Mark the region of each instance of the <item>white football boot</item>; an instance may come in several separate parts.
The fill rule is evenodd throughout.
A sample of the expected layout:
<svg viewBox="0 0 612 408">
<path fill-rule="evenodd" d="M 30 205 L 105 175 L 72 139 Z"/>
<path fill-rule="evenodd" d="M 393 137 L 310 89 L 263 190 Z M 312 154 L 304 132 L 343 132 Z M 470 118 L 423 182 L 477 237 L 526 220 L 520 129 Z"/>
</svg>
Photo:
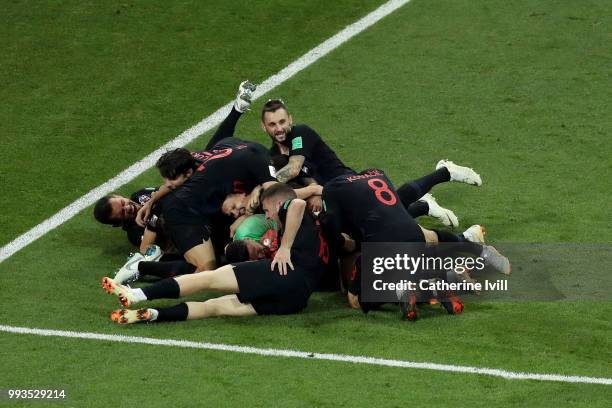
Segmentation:
<svg viewBox="0 0 612 408">
<path fill-rule="evenodd" d="M 133 289 L 126 285 L 119 284 L 112 279 L 104 276 L 101 283 L 103 288 L 108 294 L 115 295 L 124 307 L 128 307 L 140 301 L 136 295 L 134 294 Z"/>
<path fill-rule="evenodd" d="M 464 238 L 470 242 L 484 244 L 485 242 L 484 236 L 486 233 L 484 226 L 476 224 L 471 226 L 465 231 L 463 233 Z"/>
<path fill-rule="evenodd" d="M 119 324 L 130 324 L 142 322 L 146 322 L 154 320 L 154 316 L 157 317 L 155 309 L 144 308 L 142 309 L 133 310 L 125 309 L 118 309 L 113 311 L 110 316 L 111 320 Z"/>
<path fill-rule="evenodd" d="M 508 258 L 503 255 L 494 247 L 490 245 L 483 245 L 483 250 L 481 255 L 485 260 L 485 264 L 490 266 L 496 270 L 506 275 L 511 275 L 511 265 Z"/>
<path fill-rule="evenodd" d="M 113 279 L 116 283 L 123 284 L 130 283 L 138 280 L 140 276 L 139 274 L 138 265 L 141 261 L 146 261 L 155 262 L 159 260 L 164 253 L 158 245 L 152 245 L 147 248 L 144 255 L 137 253 L 130 254 L 126 263 L 118 271 Z"/>
<path fill-rule="evenodd" d="M 454 212 L 448 209 L 444 208 L 439 205 L 435 199 L 431 194 L 427 193 L 417 201 L 423 201 L 427 203 L 429 208 L 428 215 L 439 220 L 441 222 L 446 226 L 458 227 L 459 223 L 458 219 Z"/>
<path fill-rule="evenodd" d="M 482 186 L 482 181 L 480 175 L 473 170 L 473 169 L 455 164 L 451 161 L 447 160 L 440 160 L 436 166 L 436 170 L 437 170 L 445 166 L 449 172 L 451 177 L 451 181 L 455 181 L 477 186 Z"/>
<path fill-rule="evenodd" d="M 257 86 L 247 80 L 240 84 L 234 104 L 234 107 L 238 112 L 243 113 L 250 108 L 252 100 L 253 94 L 255 91 Z"/>
</svg>

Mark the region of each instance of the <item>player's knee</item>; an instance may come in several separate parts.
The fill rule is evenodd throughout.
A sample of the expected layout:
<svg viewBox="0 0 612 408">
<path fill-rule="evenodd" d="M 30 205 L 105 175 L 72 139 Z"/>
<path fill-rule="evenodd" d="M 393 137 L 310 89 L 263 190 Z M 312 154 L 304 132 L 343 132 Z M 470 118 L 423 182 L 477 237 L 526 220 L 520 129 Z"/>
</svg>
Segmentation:
<svg viewBox="0 0 612 408">
<path fill-rule="evenodd" d="M 194 253 L 188 254 L 186 252 L 185 257 L 186 261 L 196 267 L 196 272 L 208 271 L 216 269 L 216 261 L 213 256 L 212 258 L 198 253 Z"/>
<path fill-rule="evenodd" d="M 215 259 L 208 259 L 206 260 L 196 260 L 196 272 L 209 271 L 216 269 L 216 263 Z"/>
<path fill-rule="evenodd" d="M 187 262 L 188 262 L 196 267 L 196 272 L 199 272 L 209 270 L 214 270 L 216 267 L 216 261 L 215 257 L 214 252 L 211 245 L 209 241 L 208 241 L 203 244 L 197 245 L 186 252 L 185 252 L 184 256 Z"/>
</svg>

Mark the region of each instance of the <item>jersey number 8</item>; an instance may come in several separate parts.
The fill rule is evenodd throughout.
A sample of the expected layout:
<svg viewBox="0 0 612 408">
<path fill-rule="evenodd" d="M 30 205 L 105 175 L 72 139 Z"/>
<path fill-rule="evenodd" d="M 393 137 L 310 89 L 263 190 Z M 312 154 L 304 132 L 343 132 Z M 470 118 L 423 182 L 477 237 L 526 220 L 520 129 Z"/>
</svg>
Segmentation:
<svg viewBox="0 0 612 408">
<path fill-rule="evenodd" d="M 397 204 L 397 199 L 393 192 L 389 188 L 386 182 L 378 178 L 374 178 L 367 181 L 368 185 L 374 190 L 377 200 L 383 204 L 390 206 Z"/>
</svg>

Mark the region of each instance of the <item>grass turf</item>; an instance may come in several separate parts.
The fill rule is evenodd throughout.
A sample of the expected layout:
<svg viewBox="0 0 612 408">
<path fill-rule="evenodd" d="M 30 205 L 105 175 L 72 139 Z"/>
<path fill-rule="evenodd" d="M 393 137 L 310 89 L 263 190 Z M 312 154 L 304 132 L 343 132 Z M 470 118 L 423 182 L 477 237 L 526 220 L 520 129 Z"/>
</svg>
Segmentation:
<svg viewBox="0 0 612 408">
<path fill-rule="evenodd" d="M 408 372 L 401 369 L 329 362 L 265 358 L 239 354 L 224 354 L 208 351 L 133 345 L 78 340 L 48 339 L 43 343 L 34 338 L 25 336 L 14 346 L 14 350 L 30 357 L 27 361 L 19 361 L 9 380 L 3 384 L 23 387 L 49 385 L 66 387 L 68 398 L 65 403 L 54 403 L 41 405 L 78 407 L 89 406 L 129 406 L 136 402 L 153 407 L 181 406 L 240 406 L 261 407 L 276 406 L 299 407 L 395 407 L 407 405 L 432 403 L 443 406 L 456 405 L 480 407 L 497 406 L 541 406 L 564 405 L 591 407 L 605 407 L 610 397 L 597 385 L 583 385 L 529 381 L 517 382 L 483 376 L 463 375 L 418 370 Z M 0 340 L 8 335 L 0 333 Z"/>
<path fill-rule="evenodd" d="M 380 165 L 398 183 L 429 171 L 440 157 L 475 166 L 486 184 L 479 189 L 458 185 L 439 186 L 434 192 L 440 202 L 456 211 L 464 227 L 477 222 L 486 223 L 492 241 L 529 242 L 609 242 L 605 176 L 611 172 L 610 140 L 604 136 L 611 123 L 605 107 L 612 88 L 609 72 L 610 4 L 603 2 L 413 1 L 273 92 L 287 100 L 296 120 L 316 128 L 345 161 L 357 169 Z M 249 319 L 224 319 L 176 324 L 114 328 L 106 319 L 116 300 L 101 294 L 97 280 L 121 264 L 129 248 L 120 232 L 94 223 L 86 211 L 0 265 L 3 290 L 0 321 L 4 324 L 229 343 L 500 368 L 509 370 L 611 377 L 610 302 L 468 302 L 464 315 L 452 318 L 433 308 L 415 325 L 406 325 L 391 311 L 362 316 L 347 309 L 339 294 L 315 294 L 303 315 Z M 177 399 L 182 407 L 206 402 L 210 405 L 371 406 L 459 402 L 472 405 L 537 406 L 563 405 L 604 406 L 611 396 L 610 387 L 502 380 L 485 377 L 233 355 L 222 353 L 41 338 L 1 334 L 0 340 L 10 349 L 0 383 L 17 386 L 47 382 L 69 386 L 78 405 L 99 406 L 112 402 L 125 405 L 138 399 L 154 406 Z M 17 163 L 19 149 L 31 149 L 46 129 L 42 120 L 25 140 L 14 141 L 16 151 L 3 157 L 3 166 L 11 166 L 11 185 L 25 183 L 21 199 L 8 201 L 5 241 L 125 166 L 197 120 L 203 111 L 212 111 L 231 97 L 238 75 L 215 63 L 209 69 L 227 77 L 204 99 L 196 88 L 188 99 L 172 99 L 172 112 L 160 119 L 155 108 L 142 113 L 148 128 L 137 128 L 121 140 L 133 147 L 85 149 L 100 163 L 96 177 L 73 181 L 63 169 L 66 161 L 49 162 L 43 176 L 16 175 L 27 166 Z M 339 5 L 332 29 L 308 32 L 313 44 L 303 45 L 301 36 L 292 37 L 299 54 L 341 27 Z M 127 129 L 133 116 L 119 116 L 119 124 L 107 125 L 109 116 L 116 120 L 113 98 L 100 95 L 105 126 Z M 251 113 L 239 124 L 239 136 L 266 142 L 257 125 L 257 113 Z M 244 76 L 258 81 L 273 72 L 255 52 Z M 121 190 L 126 193 L 158 180 L 152 171 Z M 41 199 L 52 193 L 26 187 L 39 182 L 58 192 L 55 207 Z M 62 144 L 62 153 L 74 157 L 82 153 L 82 139 Z M 191 88 L 188 79 L 174 77 L 175 96 Z M 118 378 L 131 393 L 108 396 Z M 126 75 L 134 106 L 148 99 L 133 89 Z M 33 109 L 45 109 L 41 100 L 24 96 Z M 144 89 L 156 80 L 148 71 L 142 78 Z M 252 43 L 273 55 L 279 53 L 262 45 L 260 38 Z M 164 391 L 162 379 L 168 376 L 173 386 Z M 203 85 L 214 82 L 194 71 Z M 284 54 L 275 70 L 293 58 Z M 130 361 L 129 368 L 115 362 L 120 358 Z M 91 113 L 84 112 L 82 122 L 91 122 Z M 74 135 L 79 126 L 65 122 Z M 162 391 L 152 396 L 146 385 Z M 352 19 L 368 10 L 355 10 Z M 74 103 L 74 92 L 65 96 Z M 164 111 L 169 102 L 158 102 Z"/>
<path fill-rule="evenodd" d="M 4 202 L 3 210 L 11 216 L 0 219 L 0 246 L 4 244 L 127 167 L 232 99 L 240 81 L 247 78 L 260 81 L 275 73 L 307 51 L 374 8 L 380 2 L 370 0 L 356 4 L 349 1 L 267 2 L 257 7 L 246 1 L 195 1 L 175 2 L 153 1 L 110 2 L 50 1 L 46 3 L 18 1 L 5 4 L 0 19 L 0 50 L 4 74 L 0 80 L 0 118 L 2 137 L 0 156 L 0 189 L 11 192 L 11 199 Z"/>
</svg>

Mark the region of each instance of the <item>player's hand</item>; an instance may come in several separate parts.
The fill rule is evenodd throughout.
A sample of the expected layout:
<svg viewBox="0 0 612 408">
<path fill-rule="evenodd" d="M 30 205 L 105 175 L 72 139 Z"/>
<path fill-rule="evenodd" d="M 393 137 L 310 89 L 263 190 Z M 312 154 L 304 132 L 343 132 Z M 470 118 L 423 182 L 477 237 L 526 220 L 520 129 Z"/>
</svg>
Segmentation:
<svg viewBox="0 0 612 408">
<path fill-rule="evenodd" d="M 149 220 L 150 219 L 151 207 L 152 206 L 147 203 L 145 203 L 139 210 L 136 216 L 135 222 L 141 227 L 145 227 Z"/>
<path fill-rule="evenodd" d="M 316 195 L 310 197 L 306 200 L 308 209 L 314 213 L 319 213 L 322 209 L 322 199 L 320 195 Z"/>
<path fill-rule="evenodd" d="M 248 213 L 253 214 L 256 212 L 260 205 L 260 197 L 262 189 L 261 186 L 256 186 L 253 190 L 250 195 L 246 210 Z"/>
<path fill-rule="evenodd" d="M 278 265 L 279 275 L 286 275 L 288 271 L 288 265 L 294 271 L 294 267 L 291 261 L 290 250 L 281 246 L 278 250 L 271 264 L 271 270 L 273 271 L 276 265 Z"/>
</svg>

